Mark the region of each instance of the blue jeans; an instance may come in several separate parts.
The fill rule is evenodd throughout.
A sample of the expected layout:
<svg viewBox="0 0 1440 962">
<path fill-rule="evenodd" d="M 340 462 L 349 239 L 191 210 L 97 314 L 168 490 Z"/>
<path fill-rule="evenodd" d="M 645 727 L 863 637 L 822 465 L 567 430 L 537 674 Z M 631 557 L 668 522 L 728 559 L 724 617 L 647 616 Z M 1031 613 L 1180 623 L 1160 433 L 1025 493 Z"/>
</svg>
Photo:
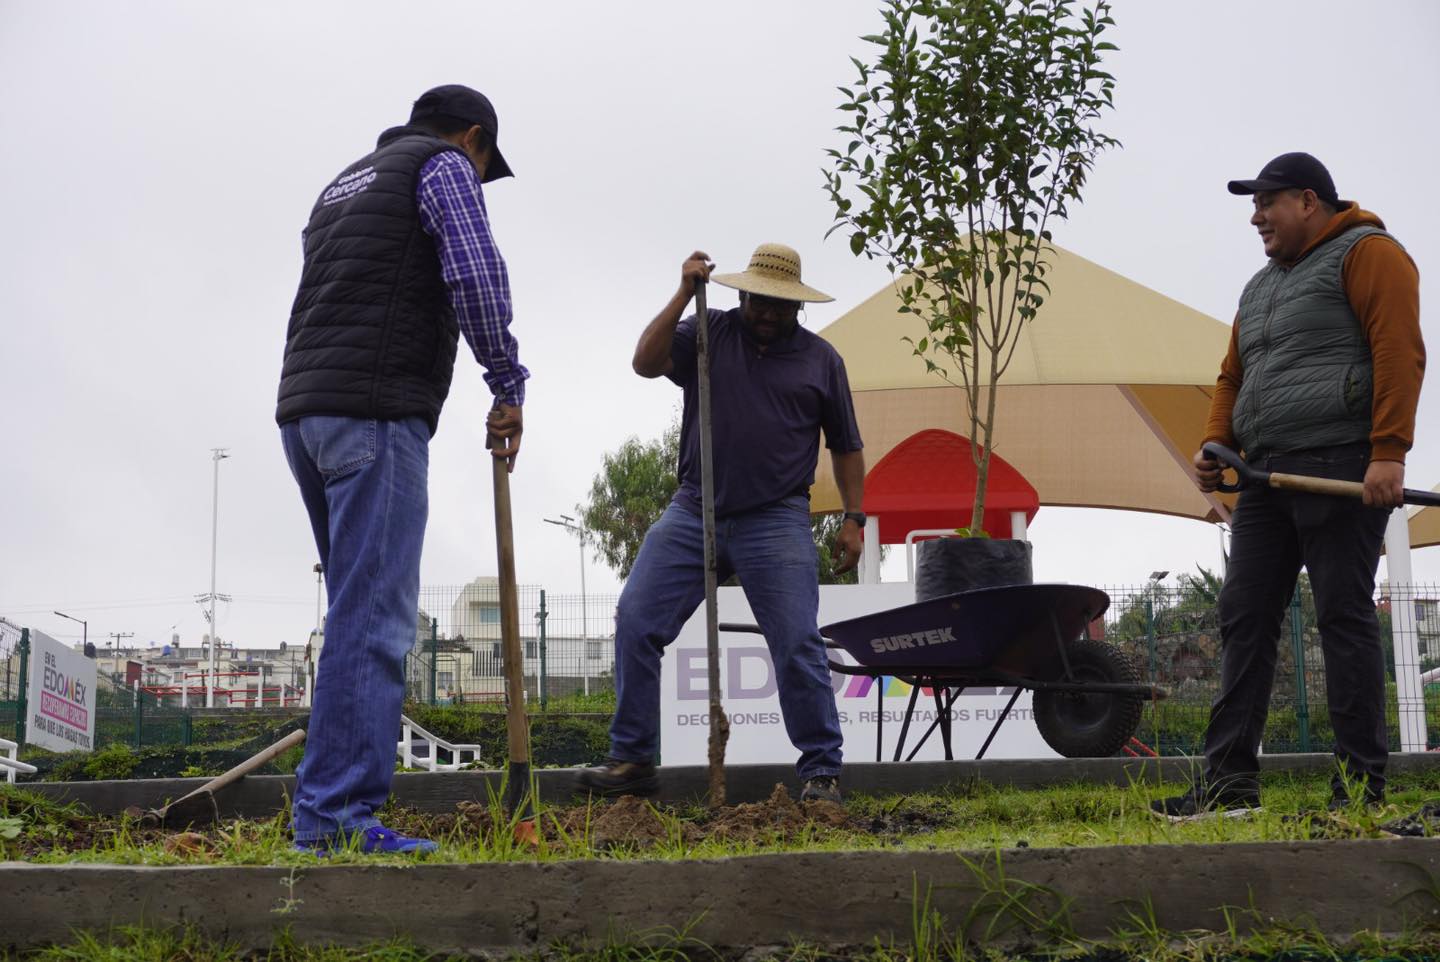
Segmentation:
<svg viewBox="0 0 1440 962">
<path fill-rule="evenodd" d="M 801 754 L 796 768 L 801 779 L 840 774 L 842 737 L 825 649 L 817 627 L 818 597 L 817 557 L 809 523 L 808 498 L 797 495 L 767 507 L 716 521 L 718 579 L 723 580 L 736 573 L 769 648 L 775 671 L 783 718 L 791 742 Z M 659 746 L 661 655 L 704 599 L 703 521 L 699 515 L 672 503 L 647 534 L 624 588 L 617 609 L 616 644 L 617 707 L 610 731 L 613 758 L 632 762 L 653 762 Z"/>
<path fill-rule="evenodd" d="M 420 559 L 428 508 L 428 425 L 420 418 L 391 421 L 313 415 L 281 426 L 282 445 L 306 507 L 324 571 L 329 602 L 303 761 L 297 771 L 292 823 L 294 839 L 305 842 L 378 825 L 373 813 L 389 798 L 403 701 L 405 658 L 416 642 Z"/>
</svg>

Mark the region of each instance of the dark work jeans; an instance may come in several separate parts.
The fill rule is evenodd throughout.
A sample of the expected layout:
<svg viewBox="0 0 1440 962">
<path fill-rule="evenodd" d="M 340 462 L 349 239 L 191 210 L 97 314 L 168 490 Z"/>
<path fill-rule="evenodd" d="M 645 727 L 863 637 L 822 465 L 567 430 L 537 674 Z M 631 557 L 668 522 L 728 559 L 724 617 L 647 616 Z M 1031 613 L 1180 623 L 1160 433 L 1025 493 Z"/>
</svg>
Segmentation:
<svg viewBox="0 0 1440 962">
<path fill-rule="evenodd" d="M 1358 499 L 1254 488 L 1243 491 L 1232 519 L 1231 553 L 1218 605 L 1222 643 L 1221 689 L 1213 705 L 1205 741 L 1206 783 L 1220 791 L 1258 791 L 1258 753 L 1272 692 L 1281 624 L 1302 564 L 1308 569 L 1315 602 L 1326 676 L 1327 702 L 1335 734 L 1337 762 L 1373 796 L 1383 795 L 1387 754 L 1384 705 L 1384 661 L 1373 595 L 1374 581 L 1389 511 L 1366 507 Z M 1355 481 L 1362 480 L 1369 460 L 1368 442 L 1262 457 L 1252 464 L 1262 470 Z M 1338 770 L 1333 783 L 1337 790 L 1342 784 Z"/>
</svg>

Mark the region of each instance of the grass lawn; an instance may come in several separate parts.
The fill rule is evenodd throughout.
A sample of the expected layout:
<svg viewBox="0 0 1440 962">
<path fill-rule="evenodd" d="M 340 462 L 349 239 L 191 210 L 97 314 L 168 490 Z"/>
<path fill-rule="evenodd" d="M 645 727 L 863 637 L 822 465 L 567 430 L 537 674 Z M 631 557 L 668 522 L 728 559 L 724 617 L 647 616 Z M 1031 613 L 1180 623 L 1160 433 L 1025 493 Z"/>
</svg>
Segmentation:
<svg viewBox="0 0 1440 962">
<path fill-rule="evenodd" d="M 798 943 L 720 952 L 682 932 L 666 932 L 586 949 L 558 945 L 508 956 L 507 962 L 917 962 L 1241 962 L 1431 962 L 1440 956 L 1440 933 L 1421 932 L 1381 937 L 1363 933 L 1346 940 L 1334 940 L 1295 928 L 1277 927 L 1243 936 L 1226 933 L 1127 933 L 1101 943 L 1035 946 L 1022 950 L 1003 950 L 959 943 L 934 930 L 921 931 L 915 940 L 902 944 L 877 940 L 871 945 L 842 947 Z M 278 962 L 472 962 L 476 956 L 429 952 L 404 939 L 358 947 L 301 944 L 292 932 L 282 932 L 268 949 L 255 954 L 225 941 L 206 938 L 193 929 L 128 929 L 102 936 L 80 935 L 71 943 L 22 954 L 0 953 L 0 960 L 19 962 Z"/>
<path fill-rule="evenodd" d="M 391 808 L 382 815 L 394 827 L 435 838 L 443 847 L 433 857 L 387 856 L 388 861 L 484 862 L 563 859 L 700 858 L 805 850 L 921 849 L 966 852 L 1033 847 L 1288 841 L 1315 838 L 1384 838 L 1383 824 L 1440 796 L 1440 772 L 1401 776 L 1392 782 L 1390 804 L 1379 811 L 1356 806 L 1335 816 L 1318 812 L 1328 797 L 1328 779 L 1322 775 L 1270 777 L 1263 784 L 1265 811 L 1248 817 L 1174 824 L 1149 814 L 1150 800 L 1183 790 L 1183 784 L 1112 786 L 1082 784 L 1025 790 L 965 782 L 934 793 L 886 797 L 851 796 L 842 808 L 819 802 L 800 807 L 780 790 L 769 801 L 719 810 L 657 808 L 637 799 L 546 808 L 541 813 L 542 840 L 537 847 L 518 843 L 497 803 L 466 803 L 445 814 Z M 1426 930 L 1382 936 L 1364 932 L 1341 942 L 1297 926 L 1268 924 L 1258 932 L 1166 932 L 1136 916 L 1133 925 L 1101 943 L 1065 937 L 1024 949 L 1002 951 L 963 943 L 921 904 L 909 940 L 843 947 L 797 944 L 719 953 L 679 931 L 658 932 L 583 950 L 558 945 L 510 957 L 531 962 L 928 962 L 1062 959 L 1089 962 L 1214 962 L 1221 960 L 1320 962 L 1440 959 L 1440 931 Z M 82 861 L 128 864 L 314 865 L 314 857 L 291 851 L 284 813 L 265 821 L 234 820 L 188 832 L 143 829 L 133 818 L 96 818 L 74 806 L 60 806 L 20 788 L 0 787 L 0 844 L 6 857 L 41 863 Z M 262 958 L 272 962 L 439 962 L 450 959 L 401 941 L 363 947 L 305 946 L 281 930 L 273 946 L 258 955 L 185 929 L 123 929 L 20 956 L 0 953 L 0 959 L 26 962 L 100 959 L 122 962 L 209 962 Z M 341 851 L 331 862 L 365 862 L 371 858 Z"/>
<path fill-rule="evenodd" d="M 853 795 L 842 805 L 793 803 L 780 787 L 767 802 L 731 806 L 714 813 L 701 808 L 658 808 L 637 799 L 543 807 L 539 846 L 516 843 L 512 827 L 496 801 L 463 803 L 447 813 L 425 813 L 391 806 L 380 817 L 393 828 L 439 841 L 440 853 L 416 858 L 458 862 L 608 858 L 703 858 L 801 850 L 917 849 L 967 851 L 1037 847 L 1285 841 L 1319 838 L 1384 838 L 1382 825 L 1440 796 L 1440 772 L 1402 775 L 1391 782 L 1389 805 L 1376 811 L 1357 805 L 1332 817 L 1320 811 L 1329 794 L 1327 777 L 1279 775 L 1264 780 L 1264 811 L 1250 816 L 1174 824 L 1150 814 L 1151 799 L 1183 791 L 1184 784 L 1112 786 L 1079 784 L 1038 789 L 1000 788 L 977 782 L 956 784 L 934 793 L 881 797 Z M 95 817 L 74 806 L 62 806 L 16 787 L 0 787 L 0 849 L 6 858 L 38 862 L 88 861 L 127 864 L 292 864 L 313 858 L 290 850 L 286 812 L 264 821 L 232 820 L 187 832 L 145 829 L 132 817 Z M 339 852 L 335 862 L 369 857 Z"/>
</svg>

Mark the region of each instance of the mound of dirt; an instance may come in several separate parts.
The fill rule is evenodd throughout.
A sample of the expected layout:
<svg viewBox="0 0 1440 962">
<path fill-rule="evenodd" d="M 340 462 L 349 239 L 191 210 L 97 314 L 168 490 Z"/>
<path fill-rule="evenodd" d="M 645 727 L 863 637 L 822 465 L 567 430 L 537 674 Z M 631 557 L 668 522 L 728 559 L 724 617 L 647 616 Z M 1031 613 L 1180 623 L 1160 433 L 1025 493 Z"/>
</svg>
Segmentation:
<svg viewBox="0 0 1440 962">
<path fill-rule="evenodd" d="M 669 837 L 670 830 L 655 808 L 644 799 L 633 796 L 624 796 L 605 806 L 591 822 L 590 840 L 593 848 L 603 850 L 620 847 L 649 848 Z M 680 824 L 672 819 L 671 824 L 679 828 Z"/>
<path fill-rule="evenodd" d="M 763 802 L 725 806 L 705 817 L 698 826 L 704 835 L 730 841 L 748 842 L 793 840 L 809 832 L 850 828 L 850 819 L 843 805 L 824 801 L 794 802 L 784 785 L 777 783 L 769 798 Z"/>
</svg>

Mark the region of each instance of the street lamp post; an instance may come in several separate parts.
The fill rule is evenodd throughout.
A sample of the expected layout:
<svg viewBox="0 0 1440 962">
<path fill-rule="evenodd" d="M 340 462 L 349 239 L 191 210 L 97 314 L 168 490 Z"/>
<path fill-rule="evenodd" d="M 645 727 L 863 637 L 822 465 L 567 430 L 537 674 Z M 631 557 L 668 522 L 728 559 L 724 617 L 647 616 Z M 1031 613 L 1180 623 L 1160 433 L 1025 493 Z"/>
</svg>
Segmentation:
<svg viewBox="0 0 1440 962">
<path fill-rule="evenodd" d="M 313 694 L 317 673 L 317 664 L 323 636 L 323 621 L 322 598 L 324 566 L 318 561 L 313 568 L 316 578 L 316 612 L 315 627 L 306 650 L 306 687 L 303 703 L 307 708 L 313 704 Z"/>
<path fill-rule="evenodd" d="M 316 605 L 315 634 L 318 636 L 322 631 L 323 620 L 322 603 L 323 578 L 324 568 L 322 563 L 317 562 L 312 569 L 316 575 L 316 587 L 317 585 Z"/>
<path fill-rule="evenodd" d="M 588 610 L 585 580 L 585 560 L 584 547 L 586 531 L 582 523 L 570 516 L 561 513 L 560 520 L 545 518 L 544 521 L 564 528 L 569 532 L 578 536 L 580 551 L 580 577 L 582 612 L 581 667 L 583 682 L 583 693 L 588 696 L 590 675 L 588 652 Z"/>
<path fill-rule="evenodd" d="M 64 613 L 57 610 L 52 612 L 59 616 L 82 624 L 82 654 L 88 646 L 88 621 Z"/>
<path fill-rule="evenodd" d="M 206 595 L 197 596 L 197 601 L 208 602 L 209 606 L 208 616 L 211 640 L 209 656 L 209 669 L 207 683 L 206 708 L 213 708 L 215 702 L 216 682 L 219 666 L 219 647 L 215 606 L 217 599 L 229 601 L 229 597 L 217 595 L 216 584 L 218 549 L 218 474 L 220 461 L 229 457 L 226 448 L 212 448 L 213 472 L 212 519 L 212 563 L 210 592 Z"/>
</svg>

